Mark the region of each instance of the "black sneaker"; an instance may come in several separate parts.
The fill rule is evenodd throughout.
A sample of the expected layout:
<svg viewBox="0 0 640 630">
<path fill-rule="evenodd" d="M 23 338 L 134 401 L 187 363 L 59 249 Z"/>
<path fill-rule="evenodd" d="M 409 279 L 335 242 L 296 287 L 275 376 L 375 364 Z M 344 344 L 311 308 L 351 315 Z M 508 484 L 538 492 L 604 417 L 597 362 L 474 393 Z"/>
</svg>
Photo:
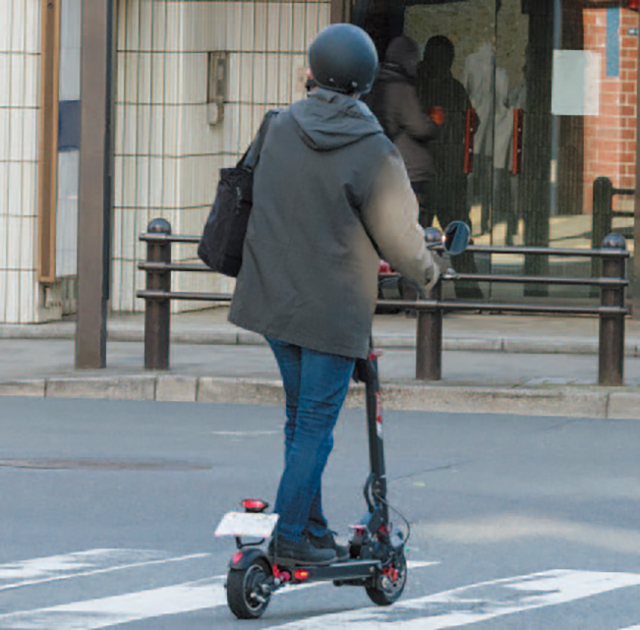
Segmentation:
<svg viewBox="0 0 640 630">
<path fill-rule="evenodd" d="M 307 538 L 303 537 L 300 541 L 292 541 L 282 538 L 274 539 L 270 542 L 268 550 L 270 556 L 275 562 L 280 564 L 307 565 L 327 565 L 336 561 L 337 557 L 335 550 L 331 548 L 319 548 L 313 545 Z"/>
<path fill-rule="evenodd" d="M 349 559 L 349 548 L 346 546 L 338 544 L 335 539 L 335 532 L 328 530 L 324 536 L 320 537 L 314 536 L 311 532 L 307 532 L 307 536 L 312 544 L 319 549 L 331 549 L 335 551 L 339 562 Z"/>
</svg>

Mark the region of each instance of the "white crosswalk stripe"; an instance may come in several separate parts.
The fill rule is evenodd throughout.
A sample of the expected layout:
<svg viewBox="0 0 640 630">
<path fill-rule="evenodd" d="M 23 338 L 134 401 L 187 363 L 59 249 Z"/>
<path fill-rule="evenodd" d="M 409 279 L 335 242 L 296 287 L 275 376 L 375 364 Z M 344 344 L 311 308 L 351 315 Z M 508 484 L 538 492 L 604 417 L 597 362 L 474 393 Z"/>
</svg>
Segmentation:
<svg viewBox="0 0 640 630">
<path fill-rule="evenodd" d="M 183 556 L 174 556 L 162 551 L 122 549 L 96 549 L 91 550 L 47 557 L 0 565 L 0 591 L 49 582 L 76 578 L 138 567 L 184 561 L 210 556 L 208 553 L 191 554 Z"/>
<path fill-rule="evenodd" d="M 395 630 L 434 630 L 462 626 L 524 611 L 569 602 L 629 586 L 640 586 L 640 574 L 557 570 L 476 584 L 411 600 L 398 602 L 390 609 L 368 608 L 303 620 L 276 626 L 271 630 L 320 630 L 343 629 L 347 627 L 351 630 L 377 630 L 381 627 L 391 627 Z M 410 613 L 411 619 L 395 621 L 401 611 Z M 423 613 L 418 618 L 415 613 Z"/>
<path fill-rule="evenodd" d="M 11 629 L 48 630 L 93 630 L 153 617 L 194 611 L 226 604 L 226 597 L 223 577 L 213 579 L 115 596 L 78 602 L 30 611 L 0 615 L 0 628 Z"/>
<path fill-rule="evenodd" d="M 92 630 L 149 618 L 213 608 L 226 605 L 226 593 L 224 587 L 225 576 L 217 576 L 213 578 L 166 587 L 38 609 L 11 613 L 0 615 L 0 628 L 4 629 L 55 630 Z M 59 555 L 54 562 L 49 559 L 38 561 L 28 561 L 39 565 L 48 563 L 51 567 L 74 566 L 72 560 Z M 314 583 L 280 591 L 276 595 L 297 593 L 304 588 L 320 586 L 322 584 Z M 423 568 L 437 563 L 431 562 L 409 561 L 409 568 Z M 75 577 L 81 577 L 89 573 L 76 573 Z"/>
<path fill-rule="evenodd" d="M 369 607 L 337 613 L 321 614 L 289 623 L 276 622 L 268 628 L 275 630 L 377 630 L 382 627 L 392 630 L 433 630 L 463 626 L 539 608 L 568 603 L 623 588 L 640 586 L 640 574 L 570 570 L 553 570 L 540 573 L 482 582 L 400 602 L 389 608 Z M 0 614 L 0 630 L 89 630 L 112 627 L 137 621 L 209 609 L 226 609 L 216 613 L 231 622 L 233 618 L 226 608 L 225 575 L 220 575 L 161 587 L 112 595 L 121 591 L 119 579 L 109 582 L 110 594 L 92 599 L 63 603 L 25 610 L 16 610 Z M 162 551 L 97 549 L 0 565 L 0 592 L 21 588 L 30 589 L 46 583 L 67 580 L 77 585 L 70 589 L 71 593 L 83 592 L 81 586 L 90 576 L 148 569 L 159 572 L 166 585 L 182 563 L 208 557 L 208 553 L 177 556 Z M 294 596 L 308 588 L 316 588 L 323 584 L 309 584 L 279 591 L 276 595 Z M 422 561 L 409 561 L 409 569 L 417 570 L 439 563 Z M 639 624 L 623 630 L 640 630 Z M 36 601 L 27 590 L 29 603 Z"/>
</svg>

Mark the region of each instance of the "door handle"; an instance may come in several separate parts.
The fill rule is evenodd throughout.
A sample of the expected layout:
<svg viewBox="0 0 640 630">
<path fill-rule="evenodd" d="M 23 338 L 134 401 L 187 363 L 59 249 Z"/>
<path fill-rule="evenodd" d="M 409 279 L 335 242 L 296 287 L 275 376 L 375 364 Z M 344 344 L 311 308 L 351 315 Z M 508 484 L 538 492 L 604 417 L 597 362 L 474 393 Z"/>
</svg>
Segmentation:
<svg viewBox="0 0 640 630">
<path fill-rule="evenodd" d="M 467 175 L 473 172 L 474 143 L 476 113 L 473 108 L 466 109 L 465 135 L 464 142 L 464 157 L 463 172 Z"/>
<path fill-rule="evenodd" d="M 523 140 L 524 109 L 514 109 L 513 114 L 513 138 L 511 172 L 514 176 L 520 174 L 522 166 Z"/>
</svg>

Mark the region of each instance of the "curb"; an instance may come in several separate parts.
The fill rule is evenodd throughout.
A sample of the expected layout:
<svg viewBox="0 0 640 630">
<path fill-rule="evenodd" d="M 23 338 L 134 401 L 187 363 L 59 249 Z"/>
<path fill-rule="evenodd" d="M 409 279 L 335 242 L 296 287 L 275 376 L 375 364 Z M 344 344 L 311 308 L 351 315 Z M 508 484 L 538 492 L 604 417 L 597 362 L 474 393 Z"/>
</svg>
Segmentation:
<svg viewBox="0 0 640 630">
<path fill-rule="evenodd" d="M 383 386 L 383 399 L 385 408 L 393 410 L 412 410 L 417 411 L 582 417 L 586 418 L 640 420 L 640 390 L 624 390 L 620 388 L 592 387 L 555 388 L 457 386 L 385 382 Z M 44 379 L 30 379 L 0 383 L 0 396 L 24 396 L 46 398 L 83 398 L 121 400 L 192 402 L 228 404 L 284 404 L 282 382 L 278 380 L 152 374 L 148 375 L 83 377 L 55 377 Z M 364 386 L 352 383 L 346 403 L 348 408 L 362 408 L 364 404 Z"/>
<path fill-rule="evenodd" d="M 581 339 L 548 341 L 525 337 L 503 337 L 493 338 L 471 337 L 449 337 L 443 336 L 443 351 L 480 352 L 499 352 L 519 354 L 566 354 L 597 355 L 599 348 L 598 341 Z M 266 342 L 262 336 L 252 332 L 219 328 L 206 329 L 176 330 L 171 332 L 171 343 L 179 344 L 212 345 L 234 345 L 267 346 Z M 58 341 L 75 339 L 75 330 L 67 325 L 43 328 L 38 326 L 0 325 L 0 339 L 15 340 L 46 340 Z M 373 338 L 375 347 L 383 349 L 395 349 L 416 350 L 416 335 L 401 333 L 376 333 Z M 144 342 L 144 331 L 139 328 L 109 328 L 108 335 L 108 342 Z M 635 340 L 625 344 L 625 357 L 640 357 L 640 345 Z"/>
</svg>

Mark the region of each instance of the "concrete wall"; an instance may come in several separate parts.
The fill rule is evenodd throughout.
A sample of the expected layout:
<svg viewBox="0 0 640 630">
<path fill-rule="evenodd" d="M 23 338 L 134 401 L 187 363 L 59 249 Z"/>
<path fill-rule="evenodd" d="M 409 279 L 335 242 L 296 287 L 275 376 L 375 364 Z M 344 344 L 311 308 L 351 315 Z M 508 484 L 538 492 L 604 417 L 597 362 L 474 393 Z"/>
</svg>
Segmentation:
<svg viewBox="0 0 640 630">
<path fill-rule="evenodd" d="M 36 194 L 37 172 L 37 135 L 39 111 L 38 100 L 40 52 L 40 0 L 1 0 L 0 5 L 0 322 L 17 323 L 37 321 L 38 293 L 36 250 L 37 203 Z"/>
<path fill-rule="evenodd" d="M 136 262 L 145 258 L 145 248 L 136 239 L 153 217 L 164 217 L 172 223 L 174 233 L 200 234 L 216 189 L 219 168 L 234 164 L 247 146 L 267 109 L 285 105 L 304 96 L 303 79 L 308 44 L 329 21 L 329 2 L 312 0 L 293 2 L 263 2 L 144 0 L 118 0 L 118 69 L 116 143 L 116 188 L 111 309 L 118 311 L 142 310 L 142 301 L 135 298 L 135 291 L 144 286 L 144 275 L 136 269 Z M 229 82 L 222 123 L 210 127 L 207 121 L 207 60 L 209 51 L 229 52 Z M 174 290 L 231 291 L 232 280 L 208 274 L 174 274 Z M 194 246 L 174 246 L 174 260 L 195 260 Z M 174 303 L 174 309 L 203 307 L 199 304 Z"/>
</svg>

